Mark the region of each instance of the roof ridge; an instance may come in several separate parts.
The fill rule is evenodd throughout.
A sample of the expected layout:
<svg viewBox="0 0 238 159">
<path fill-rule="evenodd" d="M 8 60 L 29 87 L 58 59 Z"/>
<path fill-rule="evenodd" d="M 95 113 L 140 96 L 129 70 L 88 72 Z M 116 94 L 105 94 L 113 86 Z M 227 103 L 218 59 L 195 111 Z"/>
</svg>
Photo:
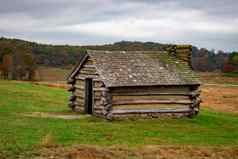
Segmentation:
<svg viewBox="0 0 238 159">
<path fill-rule="evenodd" d="M 117 53 L 115 52 L 119 53 L 117 52 L 122 53 L 146 53 L 151 52 L 155 53 L 160 52 L 164 52 L 168 53 L 168 51 L 166 50 L 140 50 L 136 51 L 126 50 L 87 50 L 87 52 L 96 52 L 111 53 Z"/>
</svg>

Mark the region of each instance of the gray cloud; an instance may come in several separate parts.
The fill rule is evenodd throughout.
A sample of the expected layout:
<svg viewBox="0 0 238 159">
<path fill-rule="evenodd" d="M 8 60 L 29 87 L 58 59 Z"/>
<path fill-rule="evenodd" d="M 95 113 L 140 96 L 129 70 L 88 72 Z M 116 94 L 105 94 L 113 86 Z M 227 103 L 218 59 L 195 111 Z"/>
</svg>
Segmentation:
<svg viewBox="0 0 238 159">
<path fill-rule="evenodd" d="M 227 50 L 238 50 L 238 13 L 237 11 L 238 1 L 234 0 L 226 0 L 222 1 L 210 0 L 199 0 L 195 1 L 187 0 L 99 0 L 40 0 L 36 1 L 28 0 L 13 0 L 3 1 L 0 2 L 0 36 L 7 36 L 42 42 L 60 44 L 94 44 L 111 43 L 120 40 L 130 40 L 153 41 L 165 43 L 191 43 L 200 47 L 204 47 Z"/>
</svg>

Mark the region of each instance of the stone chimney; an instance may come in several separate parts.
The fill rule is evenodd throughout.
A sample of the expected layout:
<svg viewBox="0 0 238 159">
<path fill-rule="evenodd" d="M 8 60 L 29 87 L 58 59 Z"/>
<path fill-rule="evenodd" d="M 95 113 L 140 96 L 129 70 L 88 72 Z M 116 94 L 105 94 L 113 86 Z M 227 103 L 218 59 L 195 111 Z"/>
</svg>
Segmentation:
<svg viewBox="0 0 238 159">
<path fill-rule="evenodd" d="M 189 65 L 191 67 L 192 67 L 191 64 L 191 57 L 192 49 L 192 45 L 172 45 L 168 47 L 167 50 L 171 56 L 176 58 L 180 60 L 180 61 L 185 63 Z"/>
</svg>

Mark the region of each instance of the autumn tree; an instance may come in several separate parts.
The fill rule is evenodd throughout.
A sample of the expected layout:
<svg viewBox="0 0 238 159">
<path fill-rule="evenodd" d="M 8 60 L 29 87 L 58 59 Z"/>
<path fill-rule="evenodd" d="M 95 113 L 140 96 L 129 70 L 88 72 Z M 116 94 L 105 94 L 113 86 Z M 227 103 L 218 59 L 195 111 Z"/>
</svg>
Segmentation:
<svg viewBox="0 0 238 159">
<path fill-rule="evenodd" d="M 27 79 L 30 80 L 34 80 L 35 75 L 36 65 L 35 61 L 32 55 L 33 54 L 27 53 L 23 55 L 23 58 L 25 66 L 25 70 L 27 73 Z"/>
<path fill-rule="evenodd" d="M 26 45 L 18 45 L 16 51 L 14 52 L 13 61 L 13 77 L 18 80 L 33 80 L 36 68 L 36 64 L 32 54 L 32 50 Z"/>
<path fill-rule="evenodd" d="M 4 54 L 2 60 L 2 69 L 1 67 L 2 71 L 4 80 L 5 79 L 9 79 L 9 76 L 11 72 L 12 66 L 12 55 L 10 54 Z"/>
<path fill-rule="evenodd" d="M 238 66 L 238 52 L 232 52 L 229 56 L 229 63 L 234 65 L 237 66 Z"/>
</svg>

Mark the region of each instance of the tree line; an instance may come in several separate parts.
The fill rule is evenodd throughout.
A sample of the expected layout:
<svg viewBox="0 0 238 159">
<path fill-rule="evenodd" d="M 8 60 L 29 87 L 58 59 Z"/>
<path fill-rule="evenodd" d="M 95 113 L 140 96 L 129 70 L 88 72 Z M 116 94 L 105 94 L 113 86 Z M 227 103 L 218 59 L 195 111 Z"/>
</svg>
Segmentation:
<svg viewBox="0 0 238 159">
<path fill-rule="evenodd" d="M 193 69 L 197 71 L 200 71 L 205 72 L 203 71 L 210 72 L 214 71 L 229 72 L 238 72 L 238 52 L 232 51 L 234 52 L 225 52 L 221 50 L 220 50 L 215 53 L 215 51 L 213 50 L 209 50 L 205 48 L 198 49 L 197 47 L 193 47 L 192 52 L 192 58 L 191 58 Z"/>
<path fill-rule="evenodd" d="M 152 42 L 135 42 L 125 41 L 117 42 L 112 44 L 100 45 L 77 46 L 63 45 L 48 45 L 35 43 L 17 39 L 9 39 L 2 37 L 0 40 L 0 76 L 5 79 L 28 80 L 33 80 L 37 66 L 64 67 L 71 67 L 80 61 L 87 49 L 102 50 L 118 50 L 133 51 L 152 50 L 156 51 L 158 50 L 162 51 L 166 49 L 171 44 L 164 44 Z M 192 56 L 191 60 L 193 69 L 196 71 L 214 71 L 218 70 L 220 71 L 227 72 L 238 71 L 238 52 L 229 52 L 220 51 L 216 52 L 213 50 L 209 50 L 205 48 L 198 48 L 195 46 L 193 46 L 192 51 Z"/>
<path fill-rule="evenodd" d="M 18 46 L 13 46 L 15 47 L 4 45 L 5 46 L 0 45 L 0 74 L 1 78 L 5 79 L 22 80 L 33 80 L 35 75 L 35 72 L 37 68 L 37 66 L 35 62 L 35 60 L 30 49 L 25 46 L 22 45 Z"/>
</svg>

